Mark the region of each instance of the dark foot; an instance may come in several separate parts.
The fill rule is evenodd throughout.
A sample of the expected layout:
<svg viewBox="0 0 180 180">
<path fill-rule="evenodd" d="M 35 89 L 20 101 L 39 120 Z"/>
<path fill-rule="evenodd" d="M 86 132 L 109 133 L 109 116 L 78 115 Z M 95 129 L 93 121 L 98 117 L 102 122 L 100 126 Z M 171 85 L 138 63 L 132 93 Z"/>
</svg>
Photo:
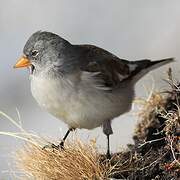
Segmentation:
<svg viewBox="0 0 180 180">
<path fill-rule="evenodd" d="M 111 155 L 108 151 L 106 154 L 106 158 L 110 160 L 111 159 Z"/>
<path fill-rule="evenodd" d="M 60 149 L 64 150 L 64 141 L 61 141 L 59 145 L 58 144 L 59 148 Z"/>
<path fill-rule="evenodd" d="M 56 145 L 52 143 L 53 144 L 48 144 L 43 147 L 42 149 L 44 150 L 48 148 L 49 149 L 63 150 L 64 150 L 64 143 L 62 140 L 61 143 L 58 145 Z"/>
<path fill-rule="evenodd" d="M 67 137 L 72 130 L 74 130 L 74 128 L 69 128 L 64 137 L 60 143 L 59 145 L 51 144 L 46 145 L 42 148 L 43 150 L 47 148 L 60 150 L 64 150 L 64 143 Z"/>
</svg>

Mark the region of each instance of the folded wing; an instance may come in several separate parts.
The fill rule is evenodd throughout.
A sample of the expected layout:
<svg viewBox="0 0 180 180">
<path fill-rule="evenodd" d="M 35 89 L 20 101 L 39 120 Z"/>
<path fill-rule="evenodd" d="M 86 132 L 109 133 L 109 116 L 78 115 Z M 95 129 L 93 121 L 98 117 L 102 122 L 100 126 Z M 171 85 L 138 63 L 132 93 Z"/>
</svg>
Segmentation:
<svg viewBox="0 0 180 180">
<path fill-rule="evenodd" d="M 105 90 L 112 90 L 119 86 L 122 82 L 127 80 L 131 80 L 136 82 L 138 80 L 143 76 L 150 71 L 163 65 L 169 63 L 173 61 L 173 58 L 169 58 L 157 61 L 144 60 L 136 61 L 128 61 L 124 59 L 121 59 L 107 51 L 101 48 L 91 45 L 79 45 L 83 52 L 83 54 L 86 54 L 86 58 L 84 59 L 82 64 L 80 67 L 83 73 L 84 78 L 92 78 L 95 80 L 97 88 L 99 88 Z"/>
</svg>

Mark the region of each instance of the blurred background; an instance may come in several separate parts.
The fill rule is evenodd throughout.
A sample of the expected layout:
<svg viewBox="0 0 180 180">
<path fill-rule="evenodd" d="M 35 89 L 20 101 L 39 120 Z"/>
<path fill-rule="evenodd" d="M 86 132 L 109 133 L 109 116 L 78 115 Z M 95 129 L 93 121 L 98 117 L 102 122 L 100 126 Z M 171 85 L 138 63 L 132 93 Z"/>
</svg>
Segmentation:
<svg viewBox="0 0 180 180">
<path fill-rule="evenodd" d="M 31 0 L 27 1 L 21 0 L 1 0 L 0 3 L 0 96 L 0 110 L 6 113 L 14 119 L 18 119 L 16 108 L 20 113 L 23 128 L 30 132 L 34 132 L 44 137 L 51 137 L 56 140 L 61 138 L 68 128 L 64 123 L 56 119 L 47 113 L 40 109 L 31 95 L 27 69 L 16 70 L 13 66 L 22 52 L 23 46 L 30 35 L 36 31 L 41 30 L 51 31 L 56 33 L 75 44 L 93 44 L 104 48 L 118 56 L 132 61 L 147 58 L 154 60 L 170 57 L 176 57 L 176 62 L 158 69 L 150 73 L 139 82 L 136 87 L 136 97 L 148 97 L 148 89 L 151 90 L 153 86 L 157 89 L 165 89 L 168 85 L 162 80 L 167 77 L 166 73 L 169 66 L 171 66 L 177 79 L 179 75 L 180 43 L 180 0 L 171 1 L 167 0 L 153 0 L 149 1 L 139 0 L 114 0 L 110 1 L 100 0 L 78 0 L 74 1 L 60 0 Z M 132 111 L 114 120 L 113 123 L 114 135 L 111 136 L 111 146 L 113 151 L 118 151 L 128 143 L 132 142 L 131 138 L 133 133 L 134 127 L 137 122 L 137 108 L 132 107 Z M 14 173 L 16 170 L 12 168 L 12 153 L 18 148 L 21 141 L 10 137 L 0 136 L 0 179 L 14 179 Z M 102 133 L 101 127 L 90 131 L 86 130 L 77 131 L 76 133 L 80 138 L 84 140 L 97 138 L 97 143 L 101 152 L 106 152 L 106 138 Z M 0 116 L 0 131 L 17 132 L 20 131 L 4 118 Z"/>
</svg>

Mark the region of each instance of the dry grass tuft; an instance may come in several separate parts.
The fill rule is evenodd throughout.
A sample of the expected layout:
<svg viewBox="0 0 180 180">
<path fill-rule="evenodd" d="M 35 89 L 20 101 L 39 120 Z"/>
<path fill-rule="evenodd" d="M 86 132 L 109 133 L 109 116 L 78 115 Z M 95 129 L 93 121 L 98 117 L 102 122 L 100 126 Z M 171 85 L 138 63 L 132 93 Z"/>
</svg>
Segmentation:
<svg viewBox="0 0 180 180">
<path fill-rule="evenodd" d="M 142 177 L 150 178 L 165 179 L 178 179 L 180 175 L 180 158 L 179 156 L 180 152 L 180 148 L 179 144 L 180 140 L 180 87 L 180 83 L 175 81 L 172 76 L 172 72 L 170 68 L 168 74 L 169 76 L 167 81 L 170 86 L 170 90 L 165 92 L 167 94 L 161 93 L 157 93 L 153 94 L 147 101 L 143 101 L 143 108 L 140 113 L 139 116 L 140 121 L 136 128 L 135 133 L 133 138 L 135 143 L 134 146 L 135 151 L 137 151 L 139 156 L 143 157 L 144 161 L 141 161 L 143 167 L 145 165 L 146 168 L 143 168 L 144 172 Z M 139 175 L 138 168 L 134 170 L 133 174 Z"/>
<path fill-rule="evenodd" d="M 106 177 L 106 168 L 105 163 L 99 163 L 99 156 L 95 147 L 92 143 L 85 144 L 78 140 L 72 142 L 66 142 L 65 150 L 60 150 L 49 148 L 43 149 L 40 147 L 32 144 L 26 143 L 22 149 L 19 149 L 17 153 L 16 160 L 17 167 L 23 172 L 25 176 L 21 179 L 27 178 L 31 179 L 46 180 L 57 180 L 61 179 L 65 180 L 78 179 L 76 180 L 87 179 L 102 179 Z"/>
<path fill-rule="evenodd" d="M 152 127 L 155 126 L 156 121 L 155 120 L 156 112 L 161 108 L 163 108 L 166 102 L 166 100 L 160 92 L 154 92 L 156 93 L 152 93 L 152 94 L 148 100 L 144 99 L 142 99 L 138 102 L 142 107 L 138 115 L 140 120 L 140 123 L 138 123 L 135 129 L 135 135 L 142 138 L 143 140 L 146 136 L 146 132 L 145 129 L 146 129 L 152 126 Z"/>
</svg>

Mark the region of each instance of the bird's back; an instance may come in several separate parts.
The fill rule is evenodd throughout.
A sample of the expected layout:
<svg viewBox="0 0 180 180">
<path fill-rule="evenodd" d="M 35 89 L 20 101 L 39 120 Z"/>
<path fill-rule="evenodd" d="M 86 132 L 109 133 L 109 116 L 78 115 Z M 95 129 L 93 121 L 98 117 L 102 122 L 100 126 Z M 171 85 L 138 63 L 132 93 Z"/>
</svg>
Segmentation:
<svg viewBox="0 0 180 180">
<path fill-rule="evenodd" d="M 113 90 L 122 85 L 123 82 L 127 81 L 131 81 L 135 83 L 148 72 L 165 64 L 169 63 L 173 61 L 173 58 L 169 58 L 161 60 L 155 61 L 148 60 L 148 59 L 136 61 L 130 61 L 123 59 L 121 59 L 109 52 L 101 48 L 91 45 L 76 45 L 80 50 L 82 55 L 78 57 L 80 61 L 79 67 L 82 72 L 88 72 L 90 76 L 91 75 L 94 75 L 94 79 L 95 77 L 99 83 L 102 83 L 98 86 L 104 87 L 104 89 L 106 89 Z"/>
</svg>

